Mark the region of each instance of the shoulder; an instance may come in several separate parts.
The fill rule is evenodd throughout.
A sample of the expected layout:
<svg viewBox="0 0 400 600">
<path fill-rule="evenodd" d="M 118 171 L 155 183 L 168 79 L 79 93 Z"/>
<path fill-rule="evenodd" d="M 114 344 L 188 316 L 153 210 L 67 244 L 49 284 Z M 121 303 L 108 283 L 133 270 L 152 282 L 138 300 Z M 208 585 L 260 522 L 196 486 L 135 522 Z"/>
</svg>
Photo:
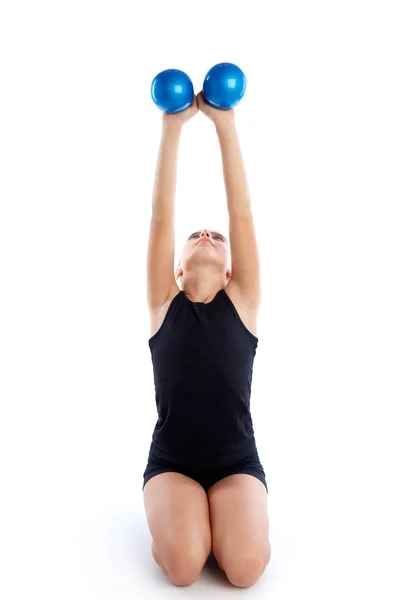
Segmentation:
<svg viewBox="0 0 400 600">
<path fill-rule="evenodd" d="M 259 306 L 255 306 L 246 301 L 241 294 L 238 287 L 234 281 L 230 280 L 225 288 L 225 292 L 235 307 L 243 323 L 252 334 L 257 337 L 257 321 Z"/>
<path fill-rule="evenodd" d="M 164 303 L 158 307 L 150 309 L 150 315 L 151 327 L 150 336 L 152 337 L 160 328 L 164 320 L 170 306 L 175 297 L 181 292 L 180 288 L 175 284 L 174 288 L 171 291 Z"/>
</svg>

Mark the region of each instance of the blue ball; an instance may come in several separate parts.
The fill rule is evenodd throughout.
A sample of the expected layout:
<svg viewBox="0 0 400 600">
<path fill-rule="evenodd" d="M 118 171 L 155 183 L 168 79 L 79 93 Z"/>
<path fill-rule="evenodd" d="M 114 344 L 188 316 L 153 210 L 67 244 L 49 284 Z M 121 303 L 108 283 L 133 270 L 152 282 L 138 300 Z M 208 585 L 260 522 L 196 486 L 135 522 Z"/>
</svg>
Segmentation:
<svg viewBox="0 0 400 600">
<path fill-rule="evenodd" d="M 230 109 L 237 105 L 244 95 L 246 88 L 246 79 L 242 70 L 237 66 L 231 63 L 219 63 L 209 70 L 205 78 L 203 85 L 203 91 L 205 100 L 211 105 L 219 109 Z"/>
<path fill-rule="evenodd" d="M 170 113 L 176 113 L 184 110 L 192 104 L 194 97 L 194 90 L 192 82 L 188 76 L 182 71 L 175 69 L 169 69 L 159 73 L 154 78 L 151 85 L 151 95 L 153 100 L 160 110 Z"/>
</svg>

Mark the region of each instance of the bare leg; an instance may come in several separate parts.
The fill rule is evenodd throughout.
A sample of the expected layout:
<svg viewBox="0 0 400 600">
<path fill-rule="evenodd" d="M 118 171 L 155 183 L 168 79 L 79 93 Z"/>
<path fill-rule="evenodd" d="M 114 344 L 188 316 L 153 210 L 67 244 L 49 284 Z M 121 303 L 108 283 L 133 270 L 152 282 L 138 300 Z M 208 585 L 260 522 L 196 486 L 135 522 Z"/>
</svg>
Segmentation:
<svg viewBox="0 0 400 600">
<path fill-rule="evenodd" d="M 176 585 L 189 585 L 197 580 L 211 551 L 211 531 L 207 495 L 202 487 L 192 479 L 179 473 L 167 472 L 156 476 L 149 480 L 144 489 L 144 498 L 147 520 L 153 540 L 152 545 L 152 553 L 154 560 L 168 578 Z"/>
</svg>

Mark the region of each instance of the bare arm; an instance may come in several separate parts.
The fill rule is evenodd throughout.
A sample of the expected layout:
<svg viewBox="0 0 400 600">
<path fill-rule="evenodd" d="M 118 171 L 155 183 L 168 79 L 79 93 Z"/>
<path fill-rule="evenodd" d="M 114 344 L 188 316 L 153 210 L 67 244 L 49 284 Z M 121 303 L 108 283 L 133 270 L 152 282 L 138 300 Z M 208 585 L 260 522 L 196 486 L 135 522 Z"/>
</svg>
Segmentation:
<svg viewBox="0 0 400 600">
<path fill-rule="evenodd" d="M 147 263 L 147 302 L 151 312 L 157 311 L 167 300 L 170 293 L 176 283 L 174 276 L 174 247 L 175 243 L 174 226 L 174 216 L 177 175 L 178 152 L 183 124 L 198 112 L 197 102 L 195 97 L 192 106 L 180 113 L 169 115 L 164 113 L 162 117 L 162 130 L 153 189 L 152 208 L 152 215 L 148 242 Z"/>
<path fill-rule="evenodd" d="M 249 215 L 251 212 L 251 204 L 243 158 L 241 152 L 238 134 L 234 120 L 216 124 L 216 131 L 220 146 L 222 160 L 224 181 L 225 185 L 227 200 L 227 206 L 229 215 Z"/>
<path fill-rule="evenodd" d="M 174 216 L 175 198 L 176 193 L 177 175 L 178 152 L 182 128 L 181 124 L 176 122 L 170 122 L 163 120 L 161 138 L 157 162 L 153 189 L 152 208 L 152 217 L 159 220 L 173 220 Z"/>
<path fill-rule="evenodd" d="M 232 265 L 232 274 L 229 285 L 235 286 L 245 302 L 248 306 L 257 309 L 261 302 L 260 263 L 250 199 L 245 170 L 235 123 L 235 114 L 233 109 L 226 111 L 217 109 L 208 105 L 204 100 L 203 94 L 198 94 L 199 109 L 214 122 L 220 146 L 229 217 L 229 231 Z"/>
</svg>

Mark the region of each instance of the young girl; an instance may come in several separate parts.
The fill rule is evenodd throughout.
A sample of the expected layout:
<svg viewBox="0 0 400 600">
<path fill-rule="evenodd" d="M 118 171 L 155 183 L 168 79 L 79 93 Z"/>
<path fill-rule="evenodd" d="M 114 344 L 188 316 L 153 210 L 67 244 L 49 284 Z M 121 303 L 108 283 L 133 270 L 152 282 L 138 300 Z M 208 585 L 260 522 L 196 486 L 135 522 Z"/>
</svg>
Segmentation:
<svg viewBox="0 0 400 600">
<path fill-rule="evenodd" d="M 145 510 L 151 536 L 153 557 L 164 573 L 176 586 L 189 585 L 197 579 L 211 552 L 232 585 L 250 587 L 261 575 L 270 559 L 269 526 L 267 504 L 268 489 L 263 468 L 258 455 L 250 410 L 250 402 L 253 362 L 258 342 L 256 324 L 261 298 L 259 259 L 247 182 L 236 129 L 234 110 L 218 110 L 207 104 L 201 91 L 187 110 L 174 114 L 163 114 L 162 134 L 155 179 L 147 263 L 148 303 L 151 320 L 151 336 L 149 342 L 153 364 L 158 420 L 154 430 L 143 485 Z M 213 122 L 220 144 L 229 218 L 229 244 L 222 234 L 205 229 L 191 234 L 187 240 L 174 278 L 174 211 L 178 149 L 182 128 L 200 110 Z M 175 283 L 180 279 L 182 289 Z"/>
</svg>

